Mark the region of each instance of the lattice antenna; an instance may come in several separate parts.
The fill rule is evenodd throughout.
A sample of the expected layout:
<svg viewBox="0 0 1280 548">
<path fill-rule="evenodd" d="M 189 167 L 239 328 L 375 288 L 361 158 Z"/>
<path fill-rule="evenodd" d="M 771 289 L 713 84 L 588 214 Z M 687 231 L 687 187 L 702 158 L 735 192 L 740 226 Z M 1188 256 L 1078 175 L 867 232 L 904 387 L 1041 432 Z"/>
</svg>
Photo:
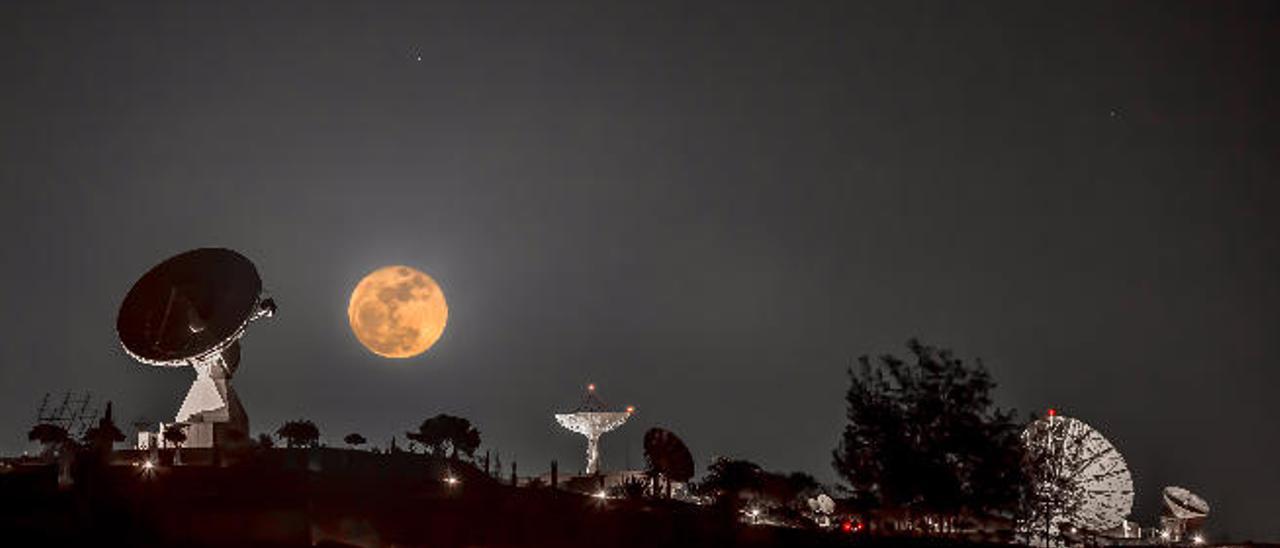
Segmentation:
<svg viewBox="0 0 1280 548">
<path fill-rule="evenodd" d="M 69 418 L 67 424 L 64 428 L 75 437 L 82 437 L 83 433 L 90 427 L 90 423 L 97 417 L 97 413 L 90 409 L 92 394 L 89 392 L 85 392 L 84 397 L 74 402 L 79 404 L 74 409 Z"/>
<path fill-rule="evenodd" d="M 89 418 L 86 414 L 92 397 L 91 393 L 85 392 L 83 396 L 77 396 L 74 392 L 68 391 L 63 394 L 60 400 L 54 399 L 48 394 L 44 397 L 37 413 L 37 422 L 56 425 L 71 434 L 80 434 L 86 426 L 85 421 Z M 51 405 L 50 401 L 59 401 L 56 406 Z"/>
<path fill-rule="evenodd" d="M 43 418 L 48 414 L 49 399 L 50 401 L 51 394 L 46 392 L 42 399 L 37 411 L 36 419 L 37 423 L 41 423 Z"/>
</svg>

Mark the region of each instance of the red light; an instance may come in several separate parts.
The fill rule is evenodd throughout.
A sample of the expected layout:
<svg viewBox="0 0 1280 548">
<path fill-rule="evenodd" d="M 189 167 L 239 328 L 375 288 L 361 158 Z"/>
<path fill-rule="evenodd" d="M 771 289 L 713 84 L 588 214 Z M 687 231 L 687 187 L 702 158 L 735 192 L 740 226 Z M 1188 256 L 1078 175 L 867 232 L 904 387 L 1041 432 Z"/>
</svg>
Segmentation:
<svg viewBox="0 0 1280 548">
<path fill-rule="evenodd" d="M 1054 417 L 1057 415 L 1057 411 L 1053 408 L 1049 408 L 1046 414 L 1050 417 Z"/>
<path fill-rule="evenodd" d="M 847 520 L 841 524 L 841 528 L 842 532 L 847 533 L 852 533 L 854 530 L 854 526 L 852 522 Z"/>
<path fill-rule="evenodd" d="M 588 385 L 587 387 L 589 391 L 594 391 L 596 388 L 594 384 L 593 383 Z"/>
<path fill-rule="evenodd" d="M 629 413 L 634 413 L 635 411 L 635 407 L 633 406 L 629 406 L 626 408 L 626 412 Z"/>
</svg>

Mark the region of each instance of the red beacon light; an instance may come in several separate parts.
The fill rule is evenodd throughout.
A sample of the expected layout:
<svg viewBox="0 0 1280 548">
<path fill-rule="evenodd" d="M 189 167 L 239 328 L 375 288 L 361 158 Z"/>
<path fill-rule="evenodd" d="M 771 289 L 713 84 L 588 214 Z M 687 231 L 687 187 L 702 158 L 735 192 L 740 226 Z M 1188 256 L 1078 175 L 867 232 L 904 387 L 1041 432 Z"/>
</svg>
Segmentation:
<svg viewBox="0 0 1280 548">
<path fill-rule="evenodd" d="M 629 414 L 631 414 L 635 412 L 635 407 L 633 406 L 629 406 L 626 408 L 626 412 Z"/>
<path fill-rule="evenodd" d="M 845 520 L 841 525 L 841 531 L 845 533 L 852 533 L 854 529 L 853 523 L 849 520 Z"/>
<path fill-rule="evenodd" d="M 1057 410 L 1053 408 L 1049 408 L 1047 411 L 1047 416 L 1051 418 L 1057 416 Z"/>
</svg>

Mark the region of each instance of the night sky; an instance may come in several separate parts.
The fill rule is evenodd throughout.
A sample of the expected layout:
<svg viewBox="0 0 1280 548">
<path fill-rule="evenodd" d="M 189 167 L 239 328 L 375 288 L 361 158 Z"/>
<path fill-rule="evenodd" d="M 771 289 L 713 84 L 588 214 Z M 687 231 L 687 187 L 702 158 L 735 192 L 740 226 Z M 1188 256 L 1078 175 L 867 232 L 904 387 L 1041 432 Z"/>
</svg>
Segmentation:
<svg viewBox="0 0 1280 548">
<path fill-rule="evenodd" d="M 194 373 L 141 366 L 124 356 L 114 334 L 116 308 L 134 280 L 159 260 L 192 247 L 230 246 L 254 260 L 281 313 L 250 328 L 236 385 L 257 434 L 295 417 L 313 419 L 332 446 L 354 431 L 381 445 L 439 411 L 470 417 L 505 463 L 517 459 L 522 474 L 581 467 L 583 439 L 557 427 L 551 413 L 576 406 L 587 381 L 611 404 L 638 406 L 633 422 L 603 439 L 605 467 L 640 466 L 643 430 L 661 424 L 684 436 L 702 470 L 714 455 L 737 456 L 835 481 L 829 461 L 843 423 L 844 368 L 858 355 L 896 352 L 913 336 L 987 362 L 1001 403 L 1025 414 L 1054 406 L 1099 428 L 1124 453 L 1136 477 L 1138 521 L 1153 523 L 1162 485 L 1188 486 L 1213 504 L 1212 535 L 1279 538 L 1280 432 L 1271 418 L 1280 381 L 1280 220 L 1279 5 L 1227 3 L 729 3 L 332 3 L 80 4 L 38 0 L 0 4 L 0 307 L 0 452 L 22 452 L 42 394 L 81 389 L 114 401 L 118 422 L 171 420 Z M 348 293 L 365 273 L 388 263 L 419 267 L 440 282 L 451 304 L 448 329 L 432 351 L 406 363 L 378 358 L 358 345 L 346 322 Z"/>
</svg>

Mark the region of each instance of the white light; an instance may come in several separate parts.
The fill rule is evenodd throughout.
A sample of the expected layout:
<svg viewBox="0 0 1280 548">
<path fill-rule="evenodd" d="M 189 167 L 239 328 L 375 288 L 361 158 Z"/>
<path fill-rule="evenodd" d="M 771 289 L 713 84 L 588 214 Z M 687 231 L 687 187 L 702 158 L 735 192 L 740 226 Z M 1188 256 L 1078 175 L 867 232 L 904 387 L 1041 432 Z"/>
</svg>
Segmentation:
<svg viewBox="0 0 1280 548">
<path fill-rule="evenodd" d="M 459 479 L 453 476 L 448 476 L 444 479 L 445 483 L 451 486 L 457 485 L 460 481 Z"/>
<path fill-rule="evenodd" d="M 593 496 L 596 498 L 600 499 L 604 499 L 607 497 L 607 493 L 603 490 L 601 490 L 596 492 Z"/>
<path fill-rule="evenodd" d="M 1198 545 L 1206 543 L 1205 542 L 1205 538 L 1201 535 L 1198 534 L 1193 537 L 1193 542 Z"/>
<path fill-rule="evenodd" d="M 1164 540 L 1169 540 L 1170 538 L 1170 532 L 1166 530 L 1160 533 L 1161 538 Z"/>
<path fill-rule="evenodd" d="M 141 464 L 145 471 L 146 470 L 152 470 L 155 466 L 155 465 L 152 461 L 148 460 Z"/>
</svg>

